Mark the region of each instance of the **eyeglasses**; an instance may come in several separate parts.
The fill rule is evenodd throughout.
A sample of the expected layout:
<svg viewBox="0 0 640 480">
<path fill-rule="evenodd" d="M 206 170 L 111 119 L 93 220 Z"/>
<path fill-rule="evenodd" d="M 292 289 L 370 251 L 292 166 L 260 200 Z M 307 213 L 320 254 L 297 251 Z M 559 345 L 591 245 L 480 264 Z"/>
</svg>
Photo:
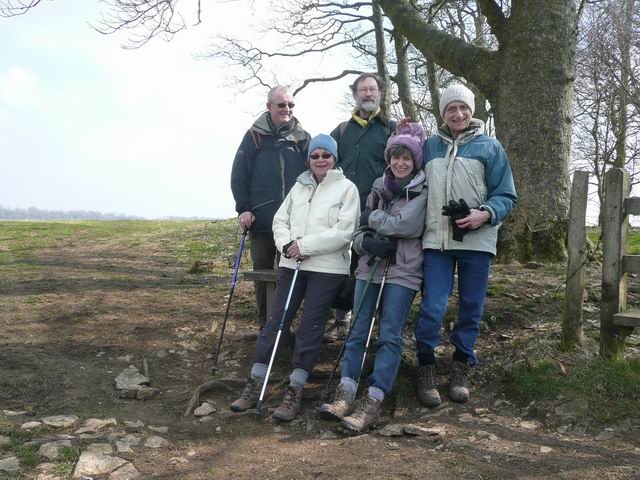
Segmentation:
<svg viewBox="0 0 640 480">
<path fill-rule="evenodd" d="M 283 103 L 278 103 L 277 106 L 278 108 L 283 109 L 288 106 L 289 109 L 293 109 L 295 107 L 295 103 L 291 102 L 285 103 L 287 102 L 281 102 Z"/>
<path fill-rule="evenodd" d="M 312 154 L 310 155 L 310 159 L 317 160 L 321 157 L 324 159 L 328 159 L 332 157 L 333 155 L 330 153 L 323 153 L 321 154 Z"/>
<path fill-rule="evenodd" d="M 376 93 L 380 90 L 376 87 L 365 87 L 361 88 L 358 88 L 356 91 L 359 93 L 365 93 L 369 92 L 374 93 Z"/>
</svg>

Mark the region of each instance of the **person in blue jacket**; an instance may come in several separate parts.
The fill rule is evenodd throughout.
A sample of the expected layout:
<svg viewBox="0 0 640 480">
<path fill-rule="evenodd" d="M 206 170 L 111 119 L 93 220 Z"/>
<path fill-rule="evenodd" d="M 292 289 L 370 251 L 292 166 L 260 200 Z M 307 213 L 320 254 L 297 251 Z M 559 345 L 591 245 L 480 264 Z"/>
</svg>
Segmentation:
<svg viewBox="0 0 640 480">
<path fill-rule="evenodd" d="M 473 93 L 462 84 L 450 85 L 442 94 L 439 105 L 440 112 L 445 122 L 424 144 L 425 173 L 428 190 L 427 212 L 422 244 L 424 251 L 423 269 L 424 291 L 415 330 L 418 352 L 417 396 L 420 404 L 433 408 L 442 402 L 436 386 L 434 349 L 441 343 L 441 324 L 446 312 L 456 269 L 458 275 L 459 311 L 457 320 L 450 335 L 450 342 L 455 347 L 449 379 L 448 396 L 454 402 L 466 402 L 469 397 L 468 380 L 470 367 L 477 363 L 475 346 L 482 317 L 491 261 L 496 252 L 497 234 L 502 221 L 507 217 L 516 203 L 517 198 L 510 165 L 504 150 L 497 140 L 483 133 L 483 122 L 473 118 L 475 102 Z"/>
</svg>

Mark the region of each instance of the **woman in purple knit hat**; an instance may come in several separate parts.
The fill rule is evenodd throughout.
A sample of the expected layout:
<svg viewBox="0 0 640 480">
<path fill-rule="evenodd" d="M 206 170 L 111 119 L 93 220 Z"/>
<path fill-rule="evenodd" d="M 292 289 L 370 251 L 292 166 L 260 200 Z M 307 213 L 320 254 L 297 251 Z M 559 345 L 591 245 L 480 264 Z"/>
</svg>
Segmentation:
<svg viewBox="0 0 640 480">
<path fill-rule="evenodd" d="M 382 177 L 375 181 L 360 220 L 360 225 L 354 234 L 353 248 L 360 256 L 356 276 L 354 306 L 358 306 L 364 296 L 352 330 L 346 342 L 345 355 L 341 371 L 341 380 L 330 403 L 321 405 L 320 417 L 329 420 L 340 420 L 343 426 L 353 431 L 362 432 L 374 426 L 379 421 L 382 402 L 393 387 L 401 359 L 403 345 L 402 332 L 414 298 L 421 286 L 423 253 L 421 237 L 424 229 L 427 199 L 422 148 L 425 137 L 424 129 L 418 123 L 401 123 L 396 134 L 389 139 L 385 152 L 385 159 L 388 165 Z M 380 288 L 383 288 L 382 299 L 383 310 L 380 316 L 379 335 L 376 346 L 377 353 L 372 374 L 368 378 L 368 389 L 360 400 L 355 399 L 366 343 Z M 382 275 L 388 265 L 386 280 L 382 286 Z M 378 261 L 374 276 L 369 275 Z"/>
</svg>

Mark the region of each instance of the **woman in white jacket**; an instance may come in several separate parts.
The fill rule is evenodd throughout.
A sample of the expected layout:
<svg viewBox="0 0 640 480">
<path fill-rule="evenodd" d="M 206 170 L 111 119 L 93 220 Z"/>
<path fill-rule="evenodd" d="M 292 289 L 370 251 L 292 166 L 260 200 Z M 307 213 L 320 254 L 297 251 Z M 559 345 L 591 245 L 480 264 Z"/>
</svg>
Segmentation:
<svg viewBox="0 0 640 480">
<path fill-rule="evenodd" d="M 288 334 L 291 323 L 300 305 L 304 302 L 296 335 L 290 379 L 282 404 L 274 411 L 273 418 L 285 421 L 293 420 L 299 412 L 303 387 L 316 362 L 331 305 L 349 271 L 350 263 L 350 243 L 360 215 L 360 203 L 357 187 L 344 176 L 337 164 L 337 144 L 331 136 L 322 134 L 312 139 L 309 146 L 308 170 L 301 174 L 274 217 L 273 226 L 275 245 L 283 254 L 279 266 L 277 283 L 272 309 L 268 319 L 257 340 L 255 362 L 252 367 L 250 377 L 240 397 L 230 405 L 233 411 L 243 411 L 255 406 L 266 375 L 268 364 L 293 278 L 297 262 L 302 261 L 292 293 L 283 328 L 283 334 Z"/>
</svg>

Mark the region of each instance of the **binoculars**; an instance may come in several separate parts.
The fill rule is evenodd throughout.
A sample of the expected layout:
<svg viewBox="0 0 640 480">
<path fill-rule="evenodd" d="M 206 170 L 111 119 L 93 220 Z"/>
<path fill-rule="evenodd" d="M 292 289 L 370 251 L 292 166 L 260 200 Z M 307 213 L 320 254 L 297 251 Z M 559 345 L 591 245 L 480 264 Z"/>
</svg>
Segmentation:
<svg viewBox="0 0 640 480">
<path fill-rule="evenodd" d="M 464 218 L 470 214 L 470 210 L 469 207 L 464 199 L 459 199 L 460 201 L 450 200 L 447 205 L 442 207 L 442 215 L 449 216 L 453 229 L 453 238 L 455 241 L 462 242 L 465 234 L 468 230 L 459 227 L 455 221 Z"/>
</svg>

